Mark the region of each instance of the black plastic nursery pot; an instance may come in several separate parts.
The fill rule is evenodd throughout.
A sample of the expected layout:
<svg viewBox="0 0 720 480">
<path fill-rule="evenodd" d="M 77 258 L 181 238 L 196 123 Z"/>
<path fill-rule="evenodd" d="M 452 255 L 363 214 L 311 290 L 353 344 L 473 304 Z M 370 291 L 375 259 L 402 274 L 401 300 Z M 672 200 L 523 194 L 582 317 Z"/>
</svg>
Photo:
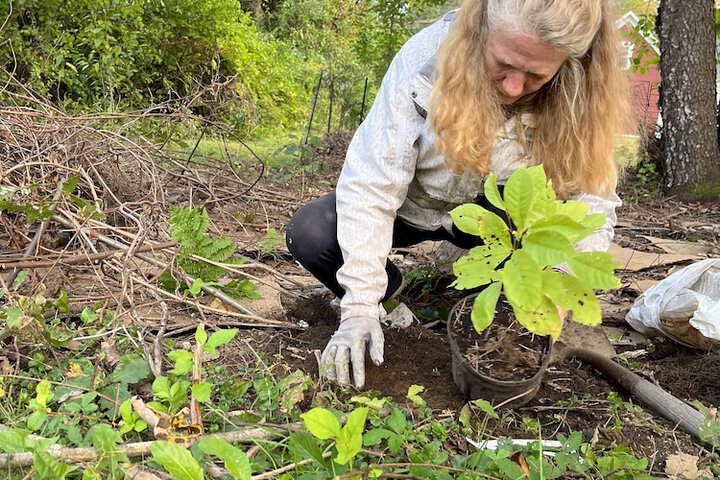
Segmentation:
<svg viewBox="0 0 720 480">
<path fill-rule="evenodd" d="M 552 337 L 540 337 L 545 344 L 542 359 L 537 371 L 531 377 L 514 380 L 501 380 L 477 371 L 467 360 L 464 352 L 458 344 L 457 337 L 462 322 L 471 323 L 470 316 L 476 293 L 465 297 L 454 305 L 449 315 L 447 326 L 447 335 L 451 350 L 453 378 L 460 391 L 468 400 L 483 399 L 488 401 L 495 405 L 513 408 L 524 405 L 534 398 L 540 386 L 542 378 L 549 364 L 553 345 Z"/>
</svg>

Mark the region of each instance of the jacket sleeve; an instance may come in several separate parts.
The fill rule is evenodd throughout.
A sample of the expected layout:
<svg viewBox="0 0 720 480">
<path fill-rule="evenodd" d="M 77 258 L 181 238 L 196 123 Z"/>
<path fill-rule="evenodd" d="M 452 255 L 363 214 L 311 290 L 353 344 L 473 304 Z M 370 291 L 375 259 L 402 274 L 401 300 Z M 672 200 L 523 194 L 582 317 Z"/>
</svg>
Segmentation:
<svg viewBox="0 0 720 480">
<path fill-rule="evenodd" d="M 397 54 L 384 78 L 374 103 L 351 141 L 337 187 L 337 236 L 343 255 L 344 263 L 337 274 L 337 281 L 346 290 L 340 306 L 342 319 L 360 316 L 380 318 L 379 303 L 387 287 L 386 261 L 392 246 L 393 226 L 398 210 L 405 200 L 410 182 L 414 179 L 418 150 L 417 145 L 426 120 L 418 114 L 411 93 L 411 82 L 419 66 L 437 48 L 436 34 L 429 28 L 412 37 Z"/>
<path fill-rule="evenodd" d="M 572 197 L 571 199 L 584 203 L 590 207 L 588 214 L 602 213 L 606 214 L 606 220 L 604 226 L 599 229 L 591 235 L 577 243 L 576 247 L 578 251 L 584 252 L 593 251 L 607 251 L 614 234 L 614 228 L 617 221 L 615 209 L 623 204 L 615 192 L 607 197 L 603 197 L 595 195 L 583 193 Z"/>
</svg>

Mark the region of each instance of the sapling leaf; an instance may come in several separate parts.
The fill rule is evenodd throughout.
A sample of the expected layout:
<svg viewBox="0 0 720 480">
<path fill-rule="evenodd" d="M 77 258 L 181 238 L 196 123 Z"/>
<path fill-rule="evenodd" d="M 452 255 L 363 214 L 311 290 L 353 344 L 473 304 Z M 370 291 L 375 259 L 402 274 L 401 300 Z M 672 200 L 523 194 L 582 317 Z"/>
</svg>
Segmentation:
<svg viewBox="0 0 720 480">
<path fill-rule="evenodd" d="M 602 213 L 587 215 L 581 222 L 584 229 L 581 233 L 579 233 L 575 240 L 576 242 L 581 240 L 587 237 L 593 233 L 598 229 L 604 225 L 606 220 L 606 215 Z"/>
<path fill-rule="evenodd" d="M 600 324 L 602 319 L 601 312 L 601 308 L 598 300 L 592 290 L 585 285 L 578 278 L 567 275 L 562 275 L 561 278 L 564 288 L 564 300 L 561 306 L 565 309 L 572 311 L 572 320 L 579 323 L 590 326 L 594 326 Z"/>
<path fill-rule="evenodd" d="M 323 440 L 329 439 L 338 436 L 340 432 L 340 424 L 336 416 L 328 410 L 320 407 L 316 407 L 300 416 L 303 420 L 307 429 L 317 438 Z"/>
<path fill-rule="evenodd" d="M 524 310 L 532 310 L 540 304 L 541 294 L 541 288 L 542 284 L 540 270 L 536 262 L 523 250 L 516 250 L 505 265 L 503 277 L 503 283 L 506 296 L 511 305 L 516 306 Z"/>
<path fill-rule="evenodd" d="M 426 404 L 425 400 L 418 394 L 422 393 L 425 389 L 425 387 L 420 385 L 411 385 L 408 389 L 407 398 L 412 401 L 415 406 L 420 407 L 425 406 Z"/>
<path fill-rule="evenodd" d="M 499 209 L 505 211 L 506 209 L 505 204 L 500 194 L 497 184 L 497 177 L 495 173 L 490 173 L 487 177 L 484 183 L 484 194 L 489 203 Z"/>
<path fill-rule="evenodd" d="M 39 480 L 64 480 L 70 472 L 77 470 L 77 467 L 61 462 L 52 457 L 48 452 L 36 450 L 33 456 L 33 464 L 35 471 L 34 479 Z"/>
<path fill-rule="evenodd" d="M 504 189 L 503 194 L 507 210 L 514 224 L 519 232 L 523 231 L 535 221 L 547 215 L 547 207 L 555 199 L 554 192 L 548 187 L 546 177 L 541 165 L 528 168 L 521 167 L 509 177 Z"/>
<path fill-rule="evenodd" d="M 600 289 L 604 290 L 618 288 L 620 285 L 620 280 L 614 274 L 615 263 L 609 253 L 605 252 L 583 252 L 568 260 L 568 264 L 574 273 L 584 284 L 593 289 Z"/>
<path fill-rule="evenodd" d="M 474 327 L 477 332 L 482 332 L 491 324 L 495 314 L 495 310 L 502 286 L 500 282 L 496 282 L 491 284 L 476 296 L 471 313 L 471 320 Z"/>
<path fill-rule="evenodd" d="M 554 265 L 562 264 L 577 254 L 574 247 L 566 237 L 559 233 L 547 230 L 530 233 L 524 237 L 522 242 L 523 250 L 541 266 Z"/>
<path fill-rule="evenodd" d="M 562 328 L 562 323 L 556 305 L 546 296 L 542 296 L 541 300 L 535 308 L 529 309 L 523 309 L 511 304 L 517 319 L 527 330 L 533 333 L 544 336 L 549 335 L 555 339 L 559 338 Z"/>
<path fill-rule="evenodd" d="M 467 254 L 456 261 L 453 265 L 453 269 L 456 279 L 451 286 L 461 290 L 479 287 L 500 279 L 499 273 L 495 270 L 502 262 L 508 258 L 512 251 L 511 249 L 499 244 L 493 245 L 482 245 L 471 249 Z"/>
<path fill-rule="evenodd" d="M 507 225 L 503 219 L 494 213 L 476 204 L 464 204 L 453 209 L 450 213 L 457 227 L 462 231 L 469 234 L 480 236 L 485 244 L 496 244 L 500 243 L 508 248 L 512 248 L 512 242 L 509 230 Z"/>
<path fill-rule="evenodd" d="M 482 207 L 476 204 L 463 204 L 448 212 L 452 218 L 454 223 L 459 230 L 465 233 L 478 236 L 480 235 L 480 223 L 483 218 L 483 214 L 486 210 Z"/>
<path fill-rule="evenodd" d="M 556 214 L 546 218 L 538 220 L 529 228 L 528 235 L 543 231 L 550 231 L 560 234 L 573 244 L 576 240 L 577 241 L 579 235 L 584 232 L 585 228 L 584 225 L 576 221 L 565 215 L 560 214 Z"/>
<path fill-rule="evenodd" d="M 577 222 L 581 222 L 586 216 L 590 208 L 587 204 L 573 200 L 569 200 L 557 204 L 556 210 L 556 214 L 564 215 Z"/>
</svg>

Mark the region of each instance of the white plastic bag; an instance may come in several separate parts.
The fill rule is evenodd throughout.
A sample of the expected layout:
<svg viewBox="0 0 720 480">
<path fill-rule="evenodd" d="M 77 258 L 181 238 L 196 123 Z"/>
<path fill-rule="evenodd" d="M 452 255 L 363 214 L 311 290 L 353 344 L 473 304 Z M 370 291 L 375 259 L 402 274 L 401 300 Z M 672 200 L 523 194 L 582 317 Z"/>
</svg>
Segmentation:
<svg viewBox="0 0 720 480">
<path fill-rule="evenodd" d="M 635 330 L 648 335 L 657 335 L 662 334 L 686 346 L 708 350 L 720 347 L 720 259 L 708 259 L 690 265 L 669 276 L 656 284 L 639 296 L 626 316 L 626 320 Z"/>
</svg>

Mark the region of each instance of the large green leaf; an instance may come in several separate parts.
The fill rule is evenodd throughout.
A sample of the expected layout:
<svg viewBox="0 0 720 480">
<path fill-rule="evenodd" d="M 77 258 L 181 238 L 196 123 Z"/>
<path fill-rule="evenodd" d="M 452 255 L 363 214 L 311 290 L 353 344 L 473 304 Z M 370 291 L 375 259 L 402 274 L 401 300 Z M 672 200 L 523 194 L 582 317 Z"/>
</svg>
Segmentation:
<svg viewBox="0 0 720 480">
<path fill-rule="evenodd" d="M 368 407 L 359 407 L 354 410 L 348 415 L 348 419 L 345 425 L 341 430 L 336 440 L 336 447 L 338 451 L 338 455 L 335 460 L 339 464 L 347 464 L 359 453 L 362 447 L 362 435 L 368 410 Z"/>
<path fill-rule="evenodd" d="M 32 478 L 39 480 L 65 480 L 68 474 L 78 469 L 77 467 L 66 464 L 55 459 L 48 452 L 39 450 L 34 452 L 33 459 L 34 460 L 33 465 L 35 470 L 35 474 Z"/>
<path fill-rule="evenodd" d="M 585 217 L 590 208 L 587 204 L 573 200 L 569 200 L 564 202 L 557 204 L 556 210 L 556 214 L 559 214 L 567 216 L 573 220 L 577 222 L 581 222 Z"/>
<path fill-rule="evenodd" d="M 317 438 L 323 440 L 329 439 L 338 436 L 341 430 L 339 421 L 333 413 L 326 409 L 320 407 L 316 407 L 300 416 L 303 420 L 307 429 Z"/>
<path fill-rule="evenodd" d="M 187 449 L 177 444 L 166 441 L 156 441 L 151 444 L 150 449 L 154 460 L 160 464 L 175 480 L 204 480 L 203 472 L 199 464 Z"/>
<path fill-rule="evenodd" d="M 574 273 L 584 284 L 593 289 L 612 289 L 620 287 L 620 281 L 614 274 L 615 264 L 610 254 L 606 252 L 583 252 L 568 260 L 568 264 Z"/>
<path fill-rule="evenodd" d="M 312 458 L 321 466 L 325 465 L 325 461 L 322 450 L 318 444 L 316 439 L 306 432 L 295 432 L 290 435 L 290 449 L 293 454 L 293 459 L 298 460 L 308 458 Z"/>
<path fill-rule="evenodd" d="M 538 305 L 541 299 L 541 289 L 542 283 L 540 270 L 537 263 L 526 253 L 522 250 L 516 250 L 505 265 L 502 282 L 503 281 L 505 293 L 509 301 L 513 306 L 517 306 L 525 310 L 532 310 Z"/>
<path fill-rule="evenodd" d="M 495 310 L 501 291 L 501 283 L 497 282 L 491 284 L 476 296 L 471 313 L 471 320 L 474 327 L 477 332 L 482 332 L 492 323 L 495 314 Z"/>
<path fill-rule="evenodd" d="M 578 234 L 575 240 L 576 241 L 582 240 L 590 235 L 605 224 L 606 219 L 606 215 L 602 213 L 598 213 L 596 214 L 588 215 L 580 222 L 584 228 L 582 232 Z"/>
<path fill-rule="evenodd" d="M 224 462 L 225 468 L 232 477 L 236 480 L 250 480 L 252 476 L 252 472 L 248 458 L 245 452 L 227 442 L 228 441 L 218 438 L 203 438 L 198 443 L 198 447 L 203 453 L 216 456 Z"/>
<path fill-rule="evenodd" d="M 453 264 L 453 271 L 457 278 L 453 283 L 452 286 L 460 290 L 474 288 L 487 284 L 499 278 L 499 273 L 495 270 L 501 262 L 508 258 L 511 253 L 511 249 L 498 244 L 494 246 L 484 245 L 472 248 L 468 253 Z"/>
<path fill-rule="evenodd" d="M 528 234 L 546 231 L 550 231 L 560 234 L 572 243 L 576 242 L 578 240 L 578 236 L 583 233 L 586 227 L 582 224 L 565 215 L 560 214 L 556 214 L 539 220 L 529 228 Z"/>
<path fill-rule="evenodd" d="M 599 302 L 593 291 L 585 285 L 578 278 L 564 274 L 561 278 L 564 289 L 564 298 L 562 308 L 572 312 L 572 320 L 585 325 L 594 326 L 600 324 L 602 319 L 601 310 Z"/>
<path fill-rule="evenodd" d="M 518 321 L 530 332 L 540 335 L 550 335 L 555 339 L 559 338 L 562 328 L 562 321 L 555 305 L 548 297 L 542 296 L 541 300 L 534 308 L 528 309 L 519 308 L 511 303 L 513 310 Z"/>
<path fill-rule="evenodd" d="M 556 213 L 557 205 L 555 193 L 545 176 L 544 171 L 540 165 L 526 169 L 519 169 L 509 178 L 504 191 L 504 195 L 507 209 L 516 227 L 518 232 L 522 232 L 539 220 L 551 216 Z"/>
<path fill-rule="evenodd" d="M 468 203 L 460 205 L 449 212 L 450 215 L 454 223 L 460 231 L 473 235 L 480 236 L 480 224 L 483 219 L 483 215 L 487 210 L 476 204 Z"/>
<path fill-rule="evenodd" d="M 25 440 L 27 439 L 31 432 L 26 429 L 15 428 L 2 431 L 0 431 L 0 451 L 10 453 L 22 452 L 26 450 Z"/>
<path fill-rule="evenodd" d="M 506 183 L 504 190 L 504 197 L 507 210 L 512 220 L 518 231 L 523 231 L 526 227 L 526 220 L 535 200 L 538 186 L 534 186 L 534 179 L 538 177 L 530 173 L 529 169 L 522 167 L 512 174 Z"/>
<path fill-rule="evenodd" d="M 497 177 L 495 173 L 490 173 L 486 179 L 484 183 L 484 194 L 489 203 L 499 209 L 505 211 L 506 209 L 505 204 L 500 194 L 497 184 Z"/>
<path fill-rule="evenodd" d="M 559 233 L 547 230 L 530 233 L 523 238 L 523 250 L 541 266 L 561 264 L 576 255 L 574 247 L 566 237 Z"/>
</svg>

